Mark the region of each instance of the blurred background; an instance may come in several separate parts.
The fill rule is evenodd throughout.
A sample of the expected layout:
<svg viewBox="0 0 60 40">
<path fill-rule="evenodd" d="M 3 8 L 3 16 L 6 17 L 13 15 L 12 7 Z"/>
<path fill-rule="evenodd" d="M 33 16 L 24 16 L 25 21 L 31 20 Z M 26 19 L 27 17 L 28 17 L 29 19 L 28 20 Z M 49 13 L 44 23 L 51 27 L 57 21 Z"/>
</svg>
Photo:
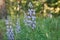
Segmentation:
<svg viewBox="0 0 60 40">
<path fill-rule="evenodd" d="M 13 28 L 13 30 L 15 30 L 15 26 L 16 26 L 17 15 L 20 17 L 18 19 L 20 19 L 19 23 L 20 22 L 21 30 L 20 30 L 21 32 L 20 33 L 16 35 L 15 31 L 14 31 L 14 38 L 15 38 L 15 40 L 60 40 L 60 0 L 0 0 L 0 40 L 7 40 L 6 30 L 7 28 L 6 27 L 5 21 L 7 18 L 12 18 L 8 20 L 11 20 L 12 23 L 11 23 Z M 30 8 L 28 6 L 30 1 L 33 6 L 33 8 L 31 8 L 34 9 L 36 14 L 35 16 L 36 16 L 36 28 L 33 31 L 32 28 L 27 26 L 27 25 L 25 25 L 24 20 L 26 19 L 24 17 L 29 14 L 27 14 L 28 13 L 28 9 Z M 24 13 L 26 13 L 24 14 Z M 26 15 L 25 15 L 26 14 Z M 25 15 L 25 16 L 24 16 Z"/>
</svg>

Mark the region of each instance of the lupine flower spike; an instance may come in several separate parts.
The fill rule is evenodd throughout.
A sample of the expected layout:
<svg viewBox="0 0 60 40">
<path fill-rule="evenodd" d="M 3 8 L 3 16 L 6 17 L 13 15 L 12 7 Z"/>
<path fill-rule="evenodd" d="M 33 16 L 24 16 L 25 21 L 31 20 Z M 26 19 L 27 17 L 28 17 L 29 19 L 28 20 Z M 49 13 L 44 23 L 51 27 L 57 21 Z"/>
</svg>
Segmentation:
<svg viewBox="0 0 60 40">
<path fill-rule="evenodd" d="M 20 19 L 21 18 L 17 17 L 16 28 L 16 33 L 20 33 Z"/>
<path fill-rule="evenodd" d="M 36 26 L 36 18 L 35 9 L 34 11 L 33 6 L 31 2 L 29 2 L 29 5 L 27 6 L 29 6 L 27 18 L 28 20 L 27 19 L 27 24 L 32 27 L 33 30 Z"/>
<path fill-rule="evenodd" d="M 14 34 L 12 26 L 10 23 L 9 19 L 7 19 L 5 20 L 7 29 L 7 34 L 8 40 L 14 40 Z"/>
</svg>

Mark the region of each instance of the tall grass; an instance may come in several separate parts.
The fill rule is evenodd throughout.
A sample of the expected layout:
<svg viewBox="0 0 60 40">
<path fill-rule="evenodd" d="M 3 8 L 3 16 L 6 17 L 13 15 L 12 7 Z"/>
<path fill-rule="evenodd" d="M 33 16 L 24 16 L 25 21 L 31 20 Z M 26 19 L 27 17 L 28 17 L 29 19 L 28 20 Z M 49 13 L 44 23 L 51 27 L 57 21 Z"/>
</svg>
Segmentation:
<svg viewBox="0 0 60 40">
<path fill-rule="evenodd" d="M 51 18 L 45 18 L 37 17 L 36 20 L 36 27 L 33 31 L 32 28 L 25 25 L 23 21 L 24 19 L 25 18 L 21 17 L 20 18 L 21 31 L 19 34 L 15 34 L 15 40 L 60 40 L 60 17 L 54 18 L 49 19 Z M 7 40 L 6 31 L 6 26 L 4 22 L 4 20 L 0 20 L 0 33 L 2 33 L 3 38 L 1 39 L 6 40 Z M 14 33 L 15 33 L 15 32 L 14 31 Z"/>
</svg>

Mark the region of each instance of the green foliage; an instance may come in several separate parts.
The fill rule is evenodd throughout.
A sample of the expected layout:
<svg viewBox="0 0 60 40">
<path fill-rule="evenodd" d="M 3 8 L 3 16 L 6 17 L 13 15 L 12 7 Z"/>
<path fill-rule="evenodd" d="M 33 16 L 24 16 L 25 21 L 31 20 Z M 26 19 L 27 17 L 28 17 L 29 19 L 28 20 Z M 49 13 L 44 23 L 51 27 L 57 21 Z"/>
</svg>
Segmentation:
<svg viewBox="0 0 60 40">
<path fill-rule="evenodd" d="M 40 5 L 36 7 L 36 13 L 40 12 L 42 9 L 43 8 L 41 4 L 38 4 Z"/>
<path fill-rule="evenodd" d="M 47 3 L 52 4 L 50 3 L 55 3 L 59 0 L 47 0 Z"/>
<path fill-rule="evenodd" d="M 44 18 L 42 17 L 42 18 L 41 17 L 37 17 L 36 22 L 38 22 L 36 23 L 36 28 L 33 31 L 31 27 L 28 27 L 28 26 L 24 25 L 24 22 L 23 21 L 24 19 L 23 19 L 23 15 L 20 15 L 21 32 L 18 35 L 15 34 L 15 38 L 16 40 L 60 40 L 60 17 L 54 18 L 51 19 L 47 17 L 47 18 Z M 14 20 L 14 18 L 16 19 L 16 15 L 17 13 L 21 13 L 22 14 L 20 11 L 17 12 L 16 10 L 14 10 L 14 7 L 17 7 L 17 1 L 15 0 L 12 2 L 12 5 L 11 2 L 9 0 L 6 0 L 6 4 L 7 6 L 6 7 L 7 7 L 7 11 L 9 14 L 14 13 L 14 15 L 11 16 L 15 16 L 15 17 L 13 18 L 13 17 L 12 18 L 13 20 L 12 21 L 15 23 L 16 20 Z M 2 22 L 2 20 L 0 20 L 0 29 L 3 30 L 2 32 L 5 32 L 3 33 L 3 38 L 4 40 L 7 40 L 7 36 L 6 36 L 6 25 L 5 25 L 4 21 Z M 23 4 L 21 3 L 20 5 L 21 5 L 23 11 L 24 10 L 27 11 L 28 8 L 28 0 L 25 0 L 27 2 Z M 37 7 L 36 5 L 34 6 L 37 13 L 40 12 L 40 10 L 42 9 L 43 5 L 39 2 L 39 5 Z M 51 4 L 53 4 L 58 1 L 57 0 L 47 0 L 48 5 L 50 5 L 51 6 Z M 15 24 L 13 26 L 15 28 Z M 32 3 L 35 1 L 32 1 Z M 24 1 L 24 0 L 23 1 Z M 4 28 L 3 27 L 4 27 Z M 14 32 L 15 33 L 15 32 Z"/>
<path fill-rule="evenodd" d="M 15 40 L 58 40 L 59 39 L 60 40 L 59 38 L 60 36 L 60 30 L 59 32 L 60 28 L 60 17 L 49 19 L 51 18 L 45 18 L 37 17 L 36 22 L 37 20 L 36 27 L 33 31 L 32 28 L 25 25 L 24 24 L 23 19 L 24 21 L 22 14 L 20 20 L 21 28 L 21 32 L 18 34 L 16 35 L 15 33 Z M 0 20 L 0 29 L 4 30 L 2 31 L 3 33 L 3 39 L 6 40 L 7 40 L 6 31 L 6 27 L 4 23 L 4 21 Z M 14 27 L 15 29 L 15 26 Z M 3 29 L 3 27 L 4 27 L 4 28 Z"/>
</svg>

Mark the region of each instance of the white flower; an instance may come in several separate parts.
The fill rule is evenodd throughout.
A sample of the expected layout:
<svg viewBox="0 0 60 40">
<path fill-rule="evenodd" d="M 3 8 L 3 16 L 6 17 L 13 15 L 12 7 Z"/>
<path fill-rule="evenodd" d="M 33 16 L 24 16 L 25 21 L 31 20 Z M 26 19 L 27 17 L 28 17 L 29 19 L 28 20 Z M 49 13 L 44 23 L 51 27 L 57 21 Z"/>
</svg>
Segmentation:
<svg viewBox="0 0 60 40">
<path fill-rule="evenodd" d="M 36 17 L 34 16 L 32 16 L 32 19 L 36 19 Z"/>
<path fill-rule="evenodd" d="M 29 9 L 28 11 L 30 15 L 32 15 L 32 11 Z"/>
<path fill-rule="evenodd" d="M 5 20 L 6 25 L 10 24 L 9 23 L 9 21 L 7 20 Z"/>
<path fill-rule="evenodd" d="M 32 21 L 31 20 L 27 20 L 28 23 L 32 23 Z"/>
<path fill-rule="evenodd" d="M 29 16 L 27 16 L 27 18 L 32 18 Z"/>
<path fill-rule="evenodd" d="M 33 29 L 37 26 L 35 24 L 32 24 L 32 29 Z"/>
<path fill-rule="evenodd" d="M 28 6 L 31 8 L 33 7 L 32 3 L 30 1 Z"/>
</svg>

